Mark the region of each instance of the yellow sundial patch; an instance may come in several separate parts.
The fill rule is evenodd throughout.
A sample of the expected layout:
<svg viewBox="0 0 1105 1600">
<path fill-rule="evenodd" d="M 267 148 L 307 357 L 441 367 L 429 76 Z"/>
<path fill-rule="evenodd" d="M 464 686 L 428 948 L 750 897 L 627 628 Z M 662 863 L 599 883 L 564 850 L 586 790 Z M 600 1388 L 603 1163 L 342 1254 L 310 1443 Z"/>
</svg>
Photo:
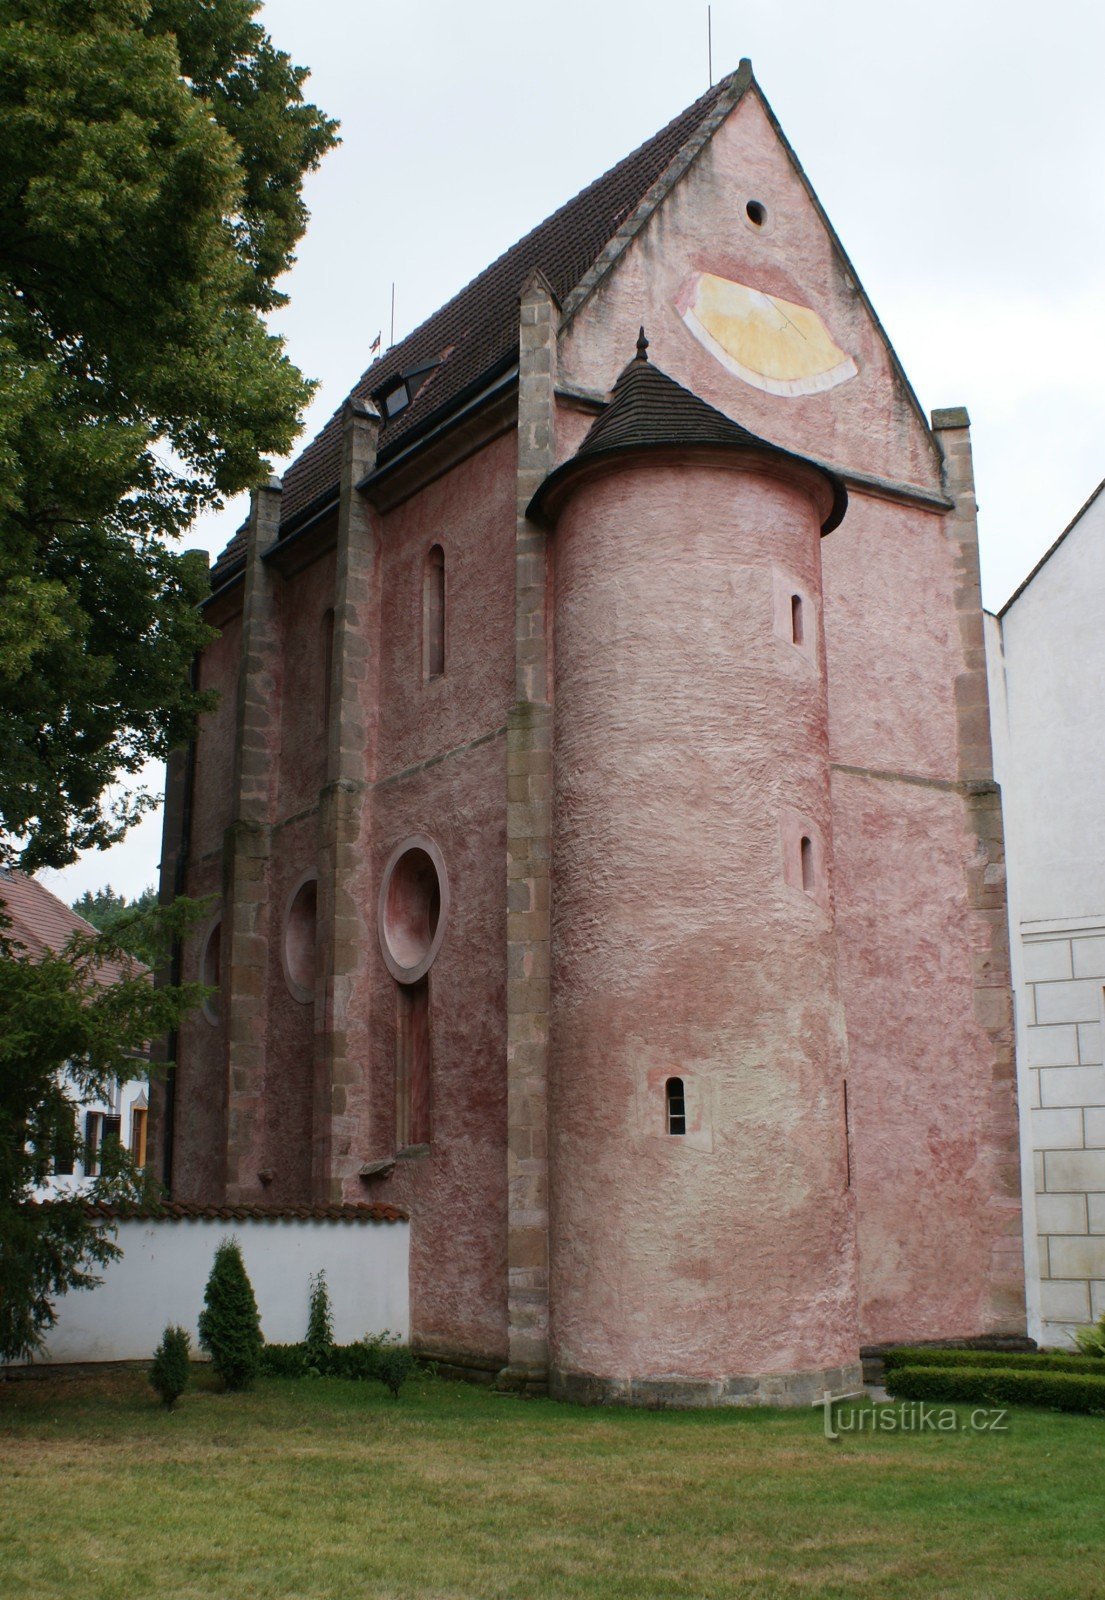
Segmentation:
<svg viewBox="0 0 1105 1600">
<path fill-rule="evenodd" d="M 855 360 L 837 345 L 818 314 L 813 310 L 709 273 L 700 273 L 695 280 L 683 319 L 698 340 L 728 369 L 752 385 L 768 392 L 792 397 L 824 391 L 857 375 Z"/>
</svg>

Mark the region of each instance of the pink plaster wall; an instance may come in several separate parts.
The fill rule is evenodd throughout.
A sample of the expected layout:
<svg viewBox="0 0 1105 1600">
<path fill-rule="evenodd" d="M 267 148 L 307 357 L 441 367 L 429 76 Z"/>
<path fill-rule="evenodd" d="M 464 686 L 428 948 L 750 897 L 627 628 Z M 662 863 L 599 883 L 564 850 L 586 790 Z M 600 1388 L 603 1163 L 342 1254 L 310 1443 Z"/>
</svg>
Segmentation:
<svg viewBox="0 0 1105 1600">
<path fill-rule="evenodd" d="M 860 1325 L 863 1342 L 966 1336 L 1011 1327 L 992 1310 L 991 1257 L 1003 1237 L 1019 1238 L 1019 1215 L 1005 1202 L 998 1169 L 1005 1153 L 992 1142 L 993 1112 L 992 1045 L 972 1015 L 972 915 L 966 901 L 966 863 L 973 849 L 959 796 L 935 788 L 894 783 L 838 772 L 834 777 L 838 945 L 850 1050 L 849 1089 L 860 1262 Z"/>
<path fill-rule="evenodd" d="M 201 1201 L 221 1194 L 225 1179 L 227 1035 L 226 1007 L 222 1004 L 218 1023 L 213 1023 L 198 1009 L 188 1013 L 179 1028 L 176 1056 L 176 1107 L 173 1159 L 173 1196 L 183 1201 Z M 192 864 L 185 889 L 196 899 L 213 899 L 212 917 L 223 914 L 221 851 Z M 181 977 L 185 983 L 204 981 L 200 968 L 203 940 L 210 921 L 206 919 L 193 936 L 183 943 Z M 225 958 L 227 946 L 224 939 L 221 952 Z"/>
<path fill-rule="evenodd" d="M 345 1163 L 347 1198 L 387 1198 L 410 1208 L 412 1216 L 411 1279 L 412 1336 L 419 1345 L 506 1360 L 506 1142 L 505 931 L 506 835 L 505 725 L 514 687 L 514 435 L 489 445 L 381 519 L 380 687 L 375 782 L 357 892 L 369 908 L 367 981 L 344 1019 L 372 1070 L 346 1093 L 353 1146 Z M 383 866 L 397 841 L 424 832 L 440 846 L 448 870 L 452 905 L 446 933 L 431 971 L 432 1133 L 430 1155 L 400 1162 L 393 1177 L 368 1189 L 353 1174 L 363 1161 L 394 1154 L 396 987 L 380 956 L 374 910 Z M 422 575 L 426 551 L 436 542 L 444 548 L 446 580 L 446 673 L 425 682 L 422 659 Z"/>
<path fill-rule="evenodd" d="M 516 437 L 512 434 L 501 437 L 383 517 L 382 539 L 382 615 L 380 645 L 381 681 L 376 774 L 383 778 L 463 744 L 504 723 L 513 695 L 514 538 Z M 427 551 L 438 543 L 445 553 L 446 617 L 446 670 L 444 676 L 424 683 L 422 667 L 423 567 Z"/>
<path fill-rule="evenodd" d="M 430 1154 L 400 1163 L 390 1180 L 372 1185 L 371 1195 L 408 1207 L 412 1215 L 410 1280 L 412 1337 L 426 1347 L 506 1359 L 506 1113 L 505 736 L 497 735 L 484 744 L 375 790 L 372 860 L 374 890 L 393 845 L 414 832 L 427 833 L 439 846 L 448 870 L 451 906 L 444 937 L 430 973 L 431 1049 L 431 1133 Z M 394 1154 L 397 985 L 385 967 L 374 932 L 369 960 L 372 1076 L 363 1110 L 364 1160 Z"/>
<path fill-rule="evenodd" d="M 832 880 L 825 688 L 819 665 L 776 633 L 774 587 L 780 568 L 819 597 L 819 519 L 804 490 L 723 466 L 645 464 L 610 473 L 577 486 L 553 535 L 557 616 L 551 1073 L 551 1321 L 554 1369 L 604 1377 L 678 1375 L 704 1377 L 838 1367 L 857 1360 L 852 1199 L 847 1189 L 843 1094 L 846 1049 L 829 910 L 787 880 L 784 813 L 795 809 L 817 825 Z M 691 1096 L 691 1134 L 681 1139 L 664 1132 L 663 1081 L 681 1075 Z"/>
<path fill-rule="evenodd" d="M 747 93 L 562 336 L 559 355 L 560 381 L 604 391 L 632 356 L 639 325 L 643 322 L 651 342 L 650 357 L 667 373 L 758 434 L 800 452 L 859 470 L 939 488 L 939 465 L 927 431 L 893 369 L 887 349 L 810 198 L 753 91 Z M 689 273 L 708 271 L 813 309 L 858 367 L 858 376 L 823 393 L 793 398 L 767 394 L 728 372 L 696 341 L 673 304 Z M 759 199 L 769 209 L 769 227 L 756 231 L 744 215 L 748 199 Z"/>
<path fill-rule="evenodd" d="M 283 821 L 316 804 L 319 790 L 325 776 L 327 685 L 325 681 L 326 652 L 323 615 L 334 605 L 334 554 L 330 551 L 280 584 L 280 626 L 284 676 L 278 785 L 275 810 L 276 821 Z"/>
<path fill-rule="evenodd" d="M 1008 1274 L 1008 1239 L 1016 1224 L 998 1172 L 1002 1154 L 993 1144 L 994 1105 L 1012 1092 L 995 1071 L 994 1046 L 976 1019 L 973 977 L 991 931 L 967 903 L 968 876 L 978 857 L 958 773 L 956 680 L 968 667 L 957 611 L 956 549 L 945 515 L 871 496 L 853 485 L 847 518 L 824 542 L 826 661 L 832 760 L 883 773 L 880 806 L 872 806 L 841 778 L 834 786 L 834 826 L 843 855 L 836 902 L 841 921 L 841 986 L 848 1021 L 853 1140 L 864 1184 L 857 1191 L 863 1338 L 980 1332 L 1010 1321 L 990 1308 L 997 1277 Z M 560 382 L 605 392 L 629 358 L 642 320 L 651 342 L 650 356 L 664 371 L 766 438 L 857 472 L 941 491 L 939 456 L 894 367 L 880 333 L 754 93 L 748 94 L 561 336 Z M 765 393 L 725 370 L 692 336 L 672 303 L 693 271 L 709 271 L 813 308 L 858 367 L 858 376 L 820 394 L 792 398 Z M 897 820 L 914 815 L 918 778 L 946 786 L 925 793 L 936 833 L 932 845 L 895 849 Z M 898 1113 L 903 1050 L 932 1135 L 932 1160 L 918 1158 L 910 1116 Z M 955 1287 L 942 1271 L 931 1239 L 954 1239 Z M 768 205 L 770 224 L 758 232 L 744 216 L 751 197 Z M 572 454 L 577 436 L 567 427 L 558 436 L 558 460 Z M 947 1093 L 950 1062 L 961 1080 Z"/>
<path fill-rule="evenodd" d="M 215 708 L 200 720 L 196 747 L 190 851 L 191 863 L 211 854 L 221 855 L 224 832 L 232 817 L 234 753 L 236 730 L 236 702 L 241 642 L 241 610 L 219 620 L 219 636 L 208 645 L 200 658 L 199 685 L 204 691 L 215 690 L 219 697 Z"/>
</svg>

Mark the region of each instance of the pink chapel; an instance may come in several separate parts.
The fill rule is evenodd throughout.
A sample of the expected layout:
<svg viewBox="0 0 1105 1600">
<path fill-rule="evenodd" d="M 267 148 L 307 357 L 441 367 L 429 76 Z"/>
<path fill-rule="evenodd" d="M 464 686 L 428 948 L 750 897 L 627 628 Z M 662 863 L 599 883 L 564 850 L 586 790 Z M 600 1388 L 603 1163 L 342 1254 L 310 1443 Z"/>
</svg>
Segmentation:
<svg viewBox="0 0 1105 1600">
<path fill-rule="evenodd" d="M 968 416 L 959 408 L 924 415 L 848 259 L 745 61 L 679 117 L 530 233 L 365 373 L 342 408 L 283 477 L 254 493 L 249 522 L 214 565 L 206 616 L 218 633 L 197 666 L 219 703 L 169 769 L 163 891 L 215 897 L 216 912 L 179 955 L 182 977 L 217 984 L 218 995 L 182 1029 L 152 1111 L 159 1160 L 175 1200 L 289 1207 L 385 1202 L 410 1215 L 411 1343 L 456 1370 L 571 1399 L 690 1404 L 799 1403 L 858 1384 L 861 1350 L 890 1341 L 1023 1336 L 1025 1323 L 1016 1104 L 1000 797 L 993 780 Z"/>
</svg>

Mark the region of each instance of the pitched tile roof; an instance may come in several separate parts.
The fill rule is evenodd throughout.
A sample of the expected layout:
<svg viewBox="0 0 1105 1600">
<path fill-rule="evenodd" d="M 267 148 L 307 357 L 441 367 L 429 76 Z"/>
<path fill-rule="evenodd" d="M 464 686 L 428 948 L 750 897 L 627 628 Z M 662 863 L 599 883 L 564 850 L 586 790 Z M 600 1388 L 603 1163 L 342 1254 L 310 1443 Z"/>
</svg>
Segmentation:
<svg viewBox="0 0 1105 1600">
<path fill-rule="evenodd" d="M 436 363 L 409 405 L 381 427 L 378 461 L 383 464 L 513 362 L 517 354 L 520 289 L 534 269 L 543 272 L 562 304 L 578 297 L 620 231 L 650 199 L 650 191 L 674 181 L 751 82 L 751 66 L 744 61 L 736 72 L 722 79 L 670 123 L 516 243 L 425 322 L 371 365 L 352 390 L 352 397 L 372 396 L 402 375 Z M 341 414 L 340 408 L 283 476 L 282 526 L 288 532 L 336 493 L 339 478 Z M 213 587 L 227 580 L 245 549 L 241 530 L 214 564 Z"/>
<path fill-rule="evenodd" d="M 0 873 L 0 902 L 11 921 L 10 936 L 27 950 L 32 957 L 40 957 L 48 952 L 61 953 L 73 934 L 91 934 L 97 931 L 35 878 L 13 869 L 2 869 Z M 106 985 L 145 969 L 135 961 L 128 966 L 109 960 L 98 967 L 97 976 Z"/>
<path fill-rule="evenodd" d="M 841 479 L 824 467 L 760 438 L 668 376 L 648 360 L 646 338 L 642 327 L 635 357 L 617 379 L 610 400 L 571 458 L 549 475 L 531 500 L 527 515 L 536 520 L 545 520 L 553 513 L 560 489 L 589 462 L 632 451 L 655 448 L 719 447 L 742 450 L 815 467 L 832 488 L 833 504 L 821 530 L 826 534 L 840 524 L 847 506 L 847 492 Z"/>
</svg>

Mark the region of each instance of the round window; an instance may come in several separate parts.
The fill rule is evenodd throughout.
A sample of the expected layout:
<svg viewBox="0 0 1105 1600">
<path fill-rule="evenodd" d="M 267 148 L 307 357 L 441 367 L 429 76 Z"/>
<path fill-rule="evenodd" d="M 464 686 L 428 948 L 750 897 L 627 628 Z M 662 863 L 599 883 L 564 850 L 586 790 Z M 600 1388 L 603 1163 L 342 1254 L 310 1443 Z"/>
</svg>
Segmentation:
<svg viewBox="0 0 1105 1600">
<path fill-rule="evenodd" d="M 400 983 L 414 983 L 427 972 L 437 954 L 444 932 L 449 904 L 448 880 L 440 850 L 426 835 L 415 835 L 401 842 L 391 853 L 383 874 L 378 907 L 378 930 L 386 967 Z"/>
<path fill-rule="evenodd" d="M 317 903 L 317 878 L 312 874 L 301 881 L 290 896 L 285 917 L 282 956 L 285 977 L 288 987 L 295 999 L 305 1004 L 315 999 L 315 958 Z"/>
</svg>

